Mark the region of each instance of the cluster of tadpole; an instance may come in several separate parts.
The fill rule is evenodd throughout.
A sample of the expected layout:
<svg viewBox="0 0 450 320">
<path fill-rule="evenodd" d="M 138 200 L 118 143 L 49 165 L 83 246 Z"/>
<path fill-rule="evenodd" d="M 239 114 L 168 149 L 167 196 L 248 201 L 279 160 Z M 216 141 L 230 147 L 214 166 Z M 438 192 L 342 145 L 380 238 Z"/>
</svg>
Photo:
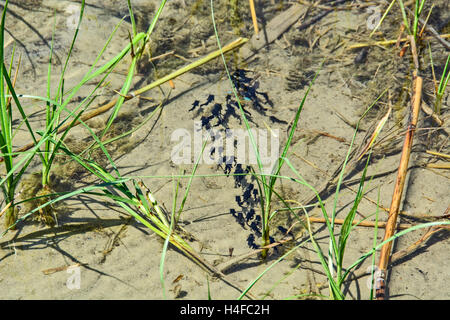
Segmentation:
<svg viewBox="0 0 450 320">
<path fill-rule="evenodd" d="M 234 172 L 235 187 L 242 189 L 242 195 L 236 196 L 235 200 L 241 210 L 230 209 L 230 213 L 236 220 L 239 225 L 244 229 L 250 228 L 250 233 L 247 238 L 247 243 L 250 248 L 254 249 L 258 249 L 260 246 L 255 243 L 255 239 L 259 239 L 262 235 L 261 229 L 262 227 L 261 215 L 257 214 L 254 208 L 259 204 L 260 199 L 258 190 L 253 182 L 254 178 L 248 175 L 251 171 L 251 167 L 246 166 L 245 170 L 241 164 L 236 164 Z M 270 244 L 275 241 L 271 236 L 270 238 Z"/>
<path fill-rule="evenodd" d="M 231 117 L 237 119 L 241 125 L 242 122 L 239 113 L 239 105 L 235 98 L 234 94 L 230 92 L 225 96 L 225 102 L 220 103 L 215 100 L 215 95 L 210 94 L 202 104 L 198 99 L 194 101 L 189 111 L 196 111 L 194 118 L 202 114 L 201 118 L 202 128 L 209 129 L 220 126 L 225 129 L 229 128 L 228 124 Z M 273 107 L 273 103 L 269 98 L 267 93 L 259 91 L 259 81 L 255 78 L 248 77 L 248 71 L 238 69 L 230 76 L 237 91 L 241 105 L 248 120 L 253 123 L 252 115 L 248 108 L 255 110 L 260 114 L 265 115 L 267 110 L 266 105 Z M 205 115 L 205 108 L 214 102 L 208 115 Z"/>
<path fill-rule="evenodd" d="M 251 232 L 247 239 L 248 247 L 255 249 L 260 248 L 254 241 L 261 237 L 261 216 L 257 215 L 254 208 L 259 204 L 259 196 L 258 191 L 248 174 L 251 169 L 249 165 L 245 167 L 241 164 L 236 162 L 235 158 L 230 159 L 224 156 L 222 160 L 224 174 L 228 175 L 232 174 L 235 181 L 235 188 L 240 188 L 243 194 L 235 197 L 240 210 L 230 209 L 230 214 L 236 219 L 237 223 L 247 230 L 249 228 Z M 195 111 L 194 118 L 201 116 L 201 128 L 208 130 L 218 127 L 225 129 L 229 129 L 229 121 L 232 116 L 242 124 L 240 114 L 239 105 L 233 93 L 229 92 L 222 103 L 218 102 L 214 94 L 209 94 L 204 102 L 197 100 L 194 101 L 189 111 Z M 248 71 L 239 69 L 230 75 L 238 94 L 239 100 L 248 121 L 254 123 L 250 110 L 254 110 L 262 115 L 266 115 L 267 106 L 273 107 L 273 103 L 270 100 L 267 93 L 259 91 L 259 81 L 255 78 L 250 77 Z M 216 151 L 214 147 L 208 151 L 211 155 L 216 152 L 221 153 L 221 149 Z M 271 116 L 269 120 L 274 121 L 275 117 Z M 208 112 L 204 111 L 208 107 Z M 214 136 L 210 137 L 214 140 Z"/>
<path fill-rule="evenodd" d="M 247 229 L 248 226 L 251 232 L 247 239 L 248 246 L 256 250 L 258 246 L 255 242 L 255 235 L 257 238 L 261 237 L 261 216 L 256 214 L 254 207 L 258 204 L 259 200 L 258 191 L 251 179 L 247 174 L 250 173 L 250 167 L 248 166 L 244 169 L 241 164 L 236 164 L 234 171 L 235 188 L 241 188 L 243 193 L 235 198 L 240 210 L 230 209 L 230 212 L 237 222 L 242 228 Z"/>
</svg>

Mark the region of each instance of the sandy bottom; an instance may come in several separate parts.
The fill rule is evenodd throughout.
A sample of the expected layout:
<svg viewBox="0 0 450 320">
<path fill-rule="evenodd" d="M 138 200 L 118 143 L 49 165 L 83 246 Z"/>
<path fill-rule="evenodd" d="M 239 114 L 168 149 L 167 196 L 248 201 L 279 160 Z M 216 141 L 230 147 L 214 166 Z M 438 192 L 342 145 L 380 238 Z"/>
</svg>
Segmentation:
<svg viewBox="0 0 450 320">
<path fill-rule="evenodd" d="M 160 277 L 160 264 L 163 240 L 139 223 L 130 219 L 118 205 L 96 196 L 82 195 L 64 201 L 56 226 L 50 228 L 31 221 L 24 222 L 0 239 L 0 297 L 4 299 L 164 299 L 207 299 L 209 285 L 212 299 L 236 299 L 241 293 L 219 279 L 212 278 L 197 265 L 172 247 L 168 250 L 164 265 L 165 296 Z M 294 26 L 280 38 L 245 62 L 242 74 L 235 74 L 245 86 L 244 90 L 257 90 L 250 100 L 244 100 L 251 126 L 279 136 L 281 149 L 287 139 L 288 127 L 307 89 L 301 82 L 306 81 L 317 71 L 323 58 L 327 59 L 308 96 L 287 158 L 306 181 L 316 188 L 330 179 L 345 157 L 355 129 L 345 122 L 356 123 L 364 111 L 387 86 L 395 96 L 397 86 L 405 85 L 409 55 L 402 61 L 391 47 L 384 49 L 373 47 L 361 65 L 353 63 L 357 53 L 337 44 L 367 38 L 367 9 L 361 8 L 334 12 L 316 23 L 315 27 L 299 31 Z M 193 164 L 174 164 L 170 155 L 177 143 L 170 139 L 174 131 L 184 129 L 195 137 L 194 123 L 202 121 L 217 130 L 246 129 L 237 108 L 229 107 L 231 86 L 218 59 L 201 73 L 187 73 L 174 80 L 175 90 L 165 84 L 144 94 L 153 99 L 133 99 L 125 103 L 122 110 L 125 131 L 141 122 L 157 106 L 164 95 L 170 95 L 161 111 L 141 128 L 115 146 L 112 155 L 122 177 L 140 177 L 170 212 L 172 207 L 174 175 L 192 172 Z M 196 238 L 190 244 L 209 262 L 219 268 L 232 259 L 250 252 L 261 243 L 258 222 L 261 212 L 255 178 L 226 176 L 248 167 L 234 164 L 227 173 L 223 165 L 200 163 L 197 175 L 218 175 L 194 178 L 181 219 L 181 226 Z M 298 239 L 271 251 L 264 262 L 256 255 L 233 265 L 225 274 L 243 289 L 292 247 L 305 242 L 265 274 L 250 291 L 257 298 L 280 299 L 311 294 L 329 295 L 325 273 L 304 229 L 296 223 L 291 234 Z M 48 54 L 53 25 L 56 20 L 55 53 L 64 62 L 72 33 L 66 22 L 73 14 L 66 8 L 79 5 L 74 1 L 44 1 L 33 11 L 26 7 L 9 6 L 17 16 L 7 15 L 7 28 L 21 44 L 16 47 L 22 54 L 22 64 L 16 88 L 18 93 L 45 95 Z M 450 258 L 448 230 L 436 233 L 419 247 L 391 266 L 389 274 L 389 298 L 394 299 L 449 299 Z M 446 131 L 424 130 L 416 134 L 402 206 L 401 223 L 418 223 L 409 216 L 424 217 L 442 216 L 449 205 L 449 176 L 447 170 L 426 168 L 425 164 L 437 161 L 425 150 L 436 150 L 449 154 Z M 378 197 L 380 208 L 389 208 L 394 187 L 407 114 L 404 105 L 395 109 L 382 132 L 367 173 L 372 179 L 366 186 L 366 193 L 358 209 L 356 218 L 374 220 Z M 119 20 L 118 6 L 90 0 L 85 15 L 86 27 L 81 30 L 65 79 L 65 87 L 70 88 L 81 79 Z M 356 227 L 349 237 L 344 263 L 346 268 L 373 247 L 374 228 Z M 336 205 L 338 218 L 344 219 L 352 207 L 362 170 L 357 170 L 340 192 Z M 169 17 L 176 17 L 176 27 L 187 17 L 195 1 L 169 2 L 154 31 L 170 24 Z M 128 65 L 123 62 L 110 77 L 108 86 L 100 89 L 93 106 L 110 101 L 125 79 Z M 293 206 L 297 206 L 311 191 L 291 180 L 279 180 L 276 191 Z M 191 34 L 191 42 L 178 54 L 190 60 L 216 49 L 213 36 L 209 31 L 203 44 Z M 74 170 L 62 164 L 57 170 L 61 178 L 73 189 L 99 182 L 87 174 L 72 174 Z M 357 146 L 364 144 L 364 138 L 387 110 L 386 98 L 364 120 L 355 141 Z M 346 299 L 369 299 L 368 275 L 344 284 Z M 115 56 L 127 43 L 130 24 L 124 21 L 99 63 Z M 281 211 L 274 219 L 271 227 L 274 240 L 280 240 L 297 219 L 290 214 Z M 33 126 L 42 127 L 45 114 L 42 104 L 28 99 L 27 104 Z M 394 253 L 405 249 L 426 234 L 425 228 L 399 238 L 394 245 Z M 312 224 L 315 239 L 326 253 L 330 235 L 323 224 Z M 151 82 L 156 75 L 150 72 L 137 74 L 134 80 L 134 90 Z M 77 126 L 70 134 L 74 142 L 88 136 L 87 130 Z M 107 121 L 108 113 L 88 122 L 93 127 L 98 128 Z M 267 1 L 267 22 L 280 13 Z M 431 120 L 421 113 L 418 128 L 432 127 Z M 17 147 L 30 141 L 22 128 L 17 137 Z M 83 98 L 97 85 L 93 82 L 87 84 L 77 95 Z M 334 206 L 333 193 L 323 197 L 329 213 Z M 371 267 L 370 257 L 355 269 L 356 274 Z M 56 88 L 61 64 L 57 64 L 52 82 Z M 448 117 L 448 91 L 442 111 L 442 118 Z M 322 218 L 320 208 L 311 208 L 308 215 Z M 296 175 L 287 165 L 280 174 L 291 177 Z M 177 42 L 171 41 L 159 53 L 173 49 Z M 246 15 L 244 28 L 251 37 L 252 31 Z M 190 22 L 177 32 L 189 35 Z M 437 49 L 435 61 L 440 61 L 447 56 Z M 386 221 L 387 213 L 379 208 L 379 220 Z M 181 195 L 185 192 L 188 181 L 181 179 Z M 272 209 L 283 208 L 281 201 L 275 200 Z M 169 63 L 160 62 L 161 70 L 170 69 Z M 230 30 L 223 41 L 236 38 Z M 39 171 L 37 160 L 28 171 Z M 191 52 L 187 50 L 198 43 L 200 50 Z M 236 71 L 234 58 L 229 62 L 232 72 Z M 384 231 L 379 229 L 377 240 L 382 241 Z M 136 1 L 137 12 L 145 1 Z M 180 65 L 188 63 L 171 56 Z M 12 49 L 11 43 L 6 49 L 10 57 Z M 434 1 L 443 7 L 445 1 Z"/>
</svg>

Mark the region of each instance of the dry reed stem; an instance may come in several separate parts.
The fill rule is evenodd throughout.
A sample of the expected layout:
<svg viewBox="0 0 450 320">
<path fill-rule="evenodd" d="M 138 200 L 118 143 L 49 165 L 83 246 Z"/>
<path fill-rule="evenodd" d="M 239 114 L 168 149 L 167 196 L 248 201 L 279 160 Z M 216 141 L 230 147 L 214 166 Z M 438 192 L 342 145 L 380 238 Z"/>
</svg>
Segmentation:
<svg viewBox="0 0 450 320">
<path fill-rule="evenodd" d="M 363 227 L 373 227 L 377 226 L 379 228 L 386 228 L 387 224 L 387 222 L 378 222 L 378 226 L 375 222 L 371 221 L 353 221 L 352 225 L 355 225 Z M 310 217 L 309 220 L 313 223 L 324 223 L 326 222 L 325 218 L 314 217 Z M 410 228 L 414 226 L 414 224 L 398 224 L 396 228 L 400 230 L 404 230 Z M 334 222 L 336 224 L 341 225 L 346 221 L 343 219 L 335 219 Z M 450 226 L 443 226 L 440 228 L 450 230 Z M 329 220 L 330 222 L 331 224 L 331 220 Z"/>
<path fill-rule="evenodd" d="M 287 30 L 299 20 L 302 15 L 306 12 L 306 8 L 298 3 L 294 3 L 293 5 L 276 16 L 265 25 L 264 30 L 265 32 L 264 37 L 258 37 L 255 35 L 251 38 L 249 42 L 250 46 L 243 47 L 241 52 L 242 60 L 246 60 L 254 56 L 255 52 L 259 50 L 268 44 L 273 42 L 277 39 Z"/>
<path fill-rule="evenodd" d="M 432 118 L 435 123 L 442 129 L 447 132 L 447 134 L 449 133 L 445 127 L 443 127 L 444 123 L 444 121 L 427 105 L 425 101 L 422 101 L 421 107 L 422 111 Z"/>
<path fill-rule="evenodd" d="M 254 0 L 249 0 L 250 8 L 252 19 L 253 24 L 255 32 L 255 35 L 258 40 L 259 38 L 259 31 L 256 14 L 255 9 L 255 7 Z"/>
<path fill-rule="evenodd" d="M 402 38 L 398 40 L 389 40 L 379 41 L 368 43 L 357 43 L 352 45 L 347 48 L 347 50 L 351 50 L 370 46 L 383 45 L 392 45 L 397 43 L 398 42 L 405 42 L 409 40 L 406 38 Z M 423 40 L 430 40 L 434 38 L 433 36 L 428 36 L 423 38 Z M 450 34 L 445 34 L 440 36 L 443 38 L 450 38 Z"/>
<path fill-rule="evenodd" d="M 76 268 L 81 266 L 81 264 L 79 263 L 77 263 L 73 265 L 67 265 L 54 268 L 47 269 L 42 271 L 44 275 L 49 275 L 58 272 L 64 271 L 70 269 Z"/>
<path fill-rule="evenodd" d="M 403 258 L 415 250 L 423 243 L 427 240 L 435 233 L 445 228 L 442 227 L 444 226 L 436 226 L 428 229 L 426 233 L 418 240 L 416 241 L 405 249 L 403 249 L 395 253 L 391 256 L 391 259 L 390 263 L 391 265 L 395 262 Z"/>
<path fill-rule="evenodd" d="M 448 163 L 431 163 L 426 165 L 427 168 L 444 169 L 450 169 L 450 164 Z"/>
<path fill-rule="evenodd" d="M 150 58 L 149 61 L 152 62 L 163 58 L 170 55 L 174 55 L 175 54 L 175 50 L 173 50 L 168 52 L 167 52 L 163 54 Z"/>
<path fill-rule="evenodd" d="M 402 153 L 398 169 L 398 173 L 394 190 L 386 228 L 383 242 L 390 238 L 394 235 L 402 196 L 406 178 L 407 171 L 411 150 L 414 132 L 417 124 L 420 107 L 423 81 L 421 77 L 417 75 L 417 68 L 413 75 L 413 89 L 410 113 L 410 120 L 404 141 Z M 386 276 L 386 272 L 392 247 L 392 241 L 390 241 L 382 247 L 380 255 L 379 267 L 381 274 L 377 280 L 376 295 L 377 299 L 381 300 L 385 299 Z M 414 39 L 410 36 L 410 40 L 414 53 Z"/>
<path fill-rule="evenodd" d="M 3 215 L 6 211 L 11 205 L 11 202 L 10 202 L 1 210 L 0 215 L 0 217 L 3 216 Z"/>
<path fill-rule="evenodd" d="M 429 154 L 444 158 L 450 159 L 450 155 L 441 153 L 439 152 L 428 150 L 426 150 L 426 153 Z"/>
</svg>

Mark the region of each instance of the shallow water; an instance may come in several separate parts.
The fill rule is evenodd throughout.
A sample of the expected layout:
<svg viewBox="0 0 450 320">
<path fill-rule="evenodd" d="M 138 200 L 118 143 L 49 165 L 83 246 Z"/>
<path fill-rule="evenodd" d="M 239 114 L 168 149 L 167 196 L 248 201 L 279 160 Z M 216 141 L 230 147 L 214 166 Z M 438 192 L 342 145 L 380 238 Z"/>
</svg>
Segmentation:
<svg viewBox="0 0 450 320">
<path fill-rule="evenodd" d="M 255 38 L 238 51 L 226 56 L 237 94 L 235 98 L 221 59 L 216 59 L 173 80 L 174 88 L 167 83 L 125 103 L 108 139 L 137 126 L 166 98 L 161 111 L 141 128 L 107 147 L 122 176 L 141 178 L 170 212 L 173 200 L 173 175 L 192 172 L 196 156 L 193 140 L 189 162 L 174 164 L 173 155 L 177 142 L 172 134 L 182 129 L 194 140 L 197 134 L 213 130 L 223 138 L 227 131 L 246 132 L 238 102 L 239 98 L 250 127 L 265 132 L 266 137 L 277 136 L 281 151 L 297 109 L 311 81 L 323 61 L 323 66 L 306 100 L 287 157 L 303 178 L 316 188 L 331 180 L 345 157 L 358 119 L 384 90 L 389 90 L 363 120 L 355 144 L 361 147 L 390 105 L 395 108 L 374 149 L 367 176 L 373 176 L 355 219 L 374 218 L 378 196 L 380 207 L 389 208 L 406 124 L 411 72 L 410 53 L 398 57 L 402 47 L 373 45 L 361 50 L 348 50 L 349 45 L 368 41 L 371 20 L 385 8 L 376 0 L 373 6 L 341 6 L 314 22 L 327 8 L 307 9 L 301 5 L 301 18 L 271 43 L 253 53 Z M 64 202 L 58 211 L 58 224 L 50 228 L 29 220 L 0 240 L 0 291 L 4 299 L 163 299 L 159 271 L 162 240 L 136 221 L 128 221 L 121 207 L 94 196 L 78 196 Z M 261 246 L 261 194 L 255 176 L 238 176 L 255 168 L 248 143 L 243 163 L 224 160 L 217 145 L 207 144 L 181 218 L 183 228 L 193 235 L 192 246 L 210 263 L 219 267 L 234 258 Z M 8 60 L 12 53 L 12 39 L 16 39 L 16 54 L 23 54 L 16 88 L 18 93 L 44 95 L 53 27 L 55 26 L 52 88 L 56 88 L 76 24 L 80 1 L 50 1 L 16 1 L 7 17 L 5 43 Z M 217 49 L 209 2 L 184 0 L 168 2 L 153 32 L 148 53 L 141 62 L 133 80 L 134 91 Z M 447 170 L 426 168 L 426 164 L 440 160 L 423 152 L 432 149 L 448 155 L 448 126 L 440 129 L 422 112 L 417 131 L 402 208 L 402 223 L 417 222 L 407 216 L 441 216 L 448 207 L 449 176 Z M 389 294 L 392 299 L 447 299 L 450 293 L 444 280 L 449 277 L 448 231 L 442 231 L 393 266 L 389 276 Z M 251 291 L 255 296 L 279 299 L 302 294 L 328 294 L 323 270 L 311 244 L 305 244 L 275 266 Z M 72 88 L 81 80 L 106 42 L 110 33 L 127 12 L 126 1 L 88 1 L 80 31 L 65 77 L 65 88 Z M 229 268 L 226 274 L 243 288 L 273 262 L 306 236 L 306 232 L 287 211 L 280 211 L 271 222 L 271 241 L 294 237 L 298 240 L 273 249 L 265 263 L 255 256 Z M 207 276 L 197 265 L 175 250 L 169 250 L 165 262 L 165 277 L 168 298 L 203 299 L 207 298 Z M 213 6 L 222 45 L 240 37 L 254 37 L 248 2 L 216 1 Z M 61 192 L 99 182 L 67 159 L 60 159 L 53 177 Z M 295 206 L 303 205 L 311 191 L 306 187 L 287 179 L 277 182 L 276 189 L 281 199 L 274 198 L 271 210 L 280 210 L 288 203 Z M 129 57 L 120 63 L 97 93 L 92 108 L 114 99 L 125 80 L 130 61 Z M 358 227 L 351 234 L 344 264 L 348 266 L 372 247 L 374 229 Z M 257 12 L 262 29 L 260 39 L 267 39 L 275 29 L 264 29 L 291 6 L 286 2 L 258 1 Z M 344 219 L 351 209 L 362 168 L 357 167 L 337 200 L 337 217 Z M 129 44 L 130 22 L 125 18 L 99 62 L 103 64 Z M 139 32 L 147 29 L 159 3 L 155 1 L 133 1 Z M 424 102 L 433 106 L 433 83 L 428 51 L 422 47 L 421 70 L 425 79 Z M 397 9 L 382 25 L 377 40 L 397 38 L 401 17 Z M 347 299 L 368 299 L 367 276 L 349 283 L 345 290 Z M 87 130 L 79 126 L 72 130 L 67 142 L 78 153 L 92 141 Z M 210 282 L 212 299 L 235 299 L 240 293 L 219 280 Z M 34 129 L 44 126 L 44 108 L 38 101 L 25 101 Z M 437 79 L 448 56 L 437 41 L 429 40 Z M 429 23 L 437 28 L 446 18 L 445 1 L 434 1 L 435 7 Z M 407 235 L 395 242 L 394 251 L 402 250 L 420 238 L 424 232 L 419 231 Z M 312 224 L 316 239 L 324 251 L 328 245 L 328 233 L 322 224 Z M 43 271 L 77 264 L 80 280 L 79 288 L 67 281 L 77 274 L 68 269 L 50 273 Z M 108 112 L 87 122 L 97 132 L 102 130 L 109 117 Z M 88 95 L 98 82 L 92 80 L 78 93 L 71 108 Z M 29 142 L 28 133 L 21 128 L 16 137 L 16 148 Z M 333 206 L 333 189 L 321 194 L 329 213 Z M 446 120 L 450 96 L 447 89 L 440 117 Z M 95 161 L 107 166 L 107 158 L 98 149 L 93 155 Z M 297 177 L 288 166 L 284 166 L 280 175 Z M 319 208 L 310 208 L 309 216 L 322 217 Z M 171 51 L 175 52 L 152 62 L 147 60 Z M 180 187 L 183 194 L 189 180 L 182 178 Z M 371 261 L 365 261 L 358 270 L 366 270 Z M 380 220 L 386 220 L 386 211 L 379 210 Z M 29 173 L 40 170 L 36 161 Z M 220 164 L 211 157 L 223 158 Z"/>
</svg>

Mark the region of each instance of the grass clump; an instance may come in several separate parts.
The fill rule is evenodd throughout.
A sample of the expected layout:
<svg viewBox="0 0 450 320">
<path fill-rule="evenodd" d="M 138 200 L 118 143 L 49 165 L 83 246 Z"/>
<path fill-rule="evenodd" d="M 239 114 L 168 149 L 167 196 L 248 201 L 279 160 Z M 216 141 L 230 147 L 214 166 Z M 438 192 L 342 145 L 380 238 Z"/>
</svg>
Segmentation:
<svg viewBox="0 0 450 320">
<path fill-rule="evenodd" d="M 78 25 L 74 33 L 70 47 L 59 77 L 58 84 L 52 95 L 51 79 L 54 74 L 52 67 L 53 45 L 53 36 L 48 66 L 47 89 L 45 98 L 25 95 L 19 95 L 23 99 L 38 99 L 45 105 L 46 115 L 45 127 L 40 130 L 34 131 L 29 123 L 24 109 L 14 89 L 11 79 L 11 69 L 9 73 L 5 68 L 3 47 L 5 24 L 8 2 L 6 1 L 3 10 L 0 34 L 0 57 L 3 70 L 0 82 L 0 94 L 1 106 L 0 119 L 1 123 L 0 144 L 6 175 L 0 182 L 4 196 L 5 201 L 10 204 L 11 210 L 6 212 L 6 228 L 11 227 L 16 219 L 15 198 L 17 185 L 35 156 L 39 158 L 42 164 L 41 183 L 41 188 L 33 188 L 36 192 L 35 196 L 43 197 L 53 193 L 50 180 L 52 168 L 55 166 L 56 160 L 61 153 L 61 148 L 73 127 L 94 100 L 96 90 L 101 87 L 105 80 L 119 62 L 123 60 L 126 55 L 132 53 L 132 60 L 127 78 L 120 93 L 126 95 L 130 87 L 137 60 L 146 42 L 162 9 L 158 11 L 156 19 L 150 27 L 147 33 L 137 33 L 133 19 L 134 37 L 122 51 L 99 68 L 95 69 L 118 27 L 112 33 L 107 42 L 98 55 L 90 69 L 79 83 L 72 88 L 68 89 L 64 87 L 64 79 L 78 34 L 84 13 L 85 1 L 81 2 Z M 34 144 L 29 152 L 13 152 L 13 146 L 14 128 L 12 124 L 13 114 L 13 108 L 18 110 Z M 97 85 L 81 102 L 69 111 L 68 106 L 82 87 L 91 80 L 100 78 Z M 106 137 L 108 132 L 117 116 L 125 99 L 122 95 L 117 101 L 114 110 L 101 134 Z M 67 116 L 62 116 L 64 112 L 68 112 Z M 136 55 L 133 49 L 136 45 Z M 11 107 L 14 101 L 15 108 Z M 15 160 L 16 156 L 21 160 Z"/>
</svg>

